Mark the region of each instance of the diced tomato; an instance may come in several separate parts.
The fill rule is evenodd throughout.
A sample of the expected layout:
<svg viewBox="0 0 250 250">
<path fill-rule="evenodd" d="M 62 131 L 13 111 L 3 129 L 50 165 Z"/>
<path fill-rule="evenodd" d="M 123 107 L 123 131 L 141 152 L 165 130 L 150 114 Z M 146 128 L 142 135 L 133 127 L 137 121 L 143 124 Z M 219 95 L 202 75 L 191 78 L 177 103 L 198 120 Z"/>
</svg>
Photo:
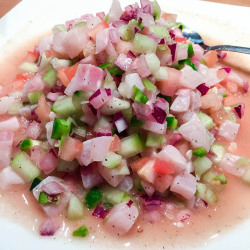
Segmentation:
<svg viewBox="0 0 250 250">
<path fill-rule="evenodd" d="M 215 51 L 210 51 L 206 53 L 203 57 L 203 58 L 206 62 L 206 63 L 209 68 L 214 66 L 214 64 L 218 61 L 217 52 Z"/>
<path fill-rule="evenodd" d="M 25 61 L 28 62 L 32 63 L 36 62 L 36 61 L 38 58 L 40 54 L 38 53 L 40 52 L 34 52 L 28 51 L 27 54 Z"/>
<path fill-rule="evenodd" d="M 119 137 L 115 134 L 113 137 L 114 139 L 112 143 L 111 144 L 109 151 L 113 152 L 117 152 L 117 151 L 121 150 L 121 141 Z"/>
<path fill-rule="evenodd" d="M 25 82 L 33 77 L 33 74 L 29 73 L 21 73 L 16 75 L 16 80 L 21 80 Z"/>
<path fill-rule="evenodd" d="M 173 39 L 175 40 L 173 41 L 180 43 L 186 43 L 187 41 L 186 37 L 178 38 L 177 37 Z"/>
<path fill-rule="evenodd" d="M 149 34 L 149 28 L 147 27 L 143 27 L 145 28 L 141 30 L 140 33 L 140 34 L 147 35 Z"/>
<path fill-rule="evenodd" d="M 168 163 L 163 160 L 156 158 L 154 164 L 153 169 L 154 167 L 155 171 L 161 174 L 167 174 L 165 175 L 172 174 L 174 173 L 174 167 Z"/>
<path fill-rule="evenodd" d="M 107 28 L 109 28 L 109 26 L 107 22 L 105 21 L 103 21 L 103 22 L 99 24 L 92 29 L 88 31 L 88 34 L 91 39 L 95 41 L 96 41 L 96 34 L 103 30 Z"/>
<path fill-rule="evenodd" d="M 141 158 L 131 163 L 130 164 L 131 167 L 134 172 L 136 172 L 142 168 L 150 159 L 149 157 L 145 157 Z"/>
<path fill-rule="evenodd" d="M 73 161 L 78 153 L 83 149 L 83 143 L 78 140 L 68 136 L 65 140 L 62 147 L 60 149 L 59 155 L 61 159 L 62 159 L 66 161 Z"/>
<path fill-rule="evenodd" d="M 179 70 L 172 68 L 168 68 L 168 79 L 164 80 L 157 81 L 156 84 L 159 89 L 161 93 L 162 94 L 168 96 L 174 96 L 175 93 L 178 87 L 180 80 L 182 72 Z"/>
<path fill-rule="evenodd" d="M 49 115 L 51 111 L 51 109 L 49 105 L 48 105 L 44 96 L 45 95 L 41 95 L 41 97 L 40 97 L 38 102 L 38 106 L 35 110 L 36 114 L 38 115 L 38 119 L 41 121 L 50 121 L 50 119 Z"/>
<path fill-rule="evenodd" d="M 63 67 L 59 68 L 58 72 L 58 76 L 60 80 L 61 80 L 65 87 L 67 87 L 71 81 L 73 77 L 74 77 L 79 63 L 74 64 L 73 66 L 69 67 Z"/>
</svg>

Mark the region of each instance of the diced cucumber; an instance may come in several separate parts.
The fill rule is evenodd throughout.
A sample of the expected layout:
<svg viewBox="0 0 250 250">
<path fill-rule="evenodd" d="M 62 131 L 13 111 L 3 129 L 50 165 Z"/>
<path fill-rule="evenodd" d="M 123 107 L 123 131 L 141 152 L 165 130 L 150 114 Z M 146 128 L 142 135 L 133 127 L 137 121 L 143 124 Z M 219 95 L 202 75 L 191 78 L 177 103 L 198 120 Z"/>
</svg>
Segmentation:
<svg viewBox="0 0 250 250">
<path fill-rule="evenodd" d="M 155 26 L 150 26 L 149 28 L 149 32 L 152 33 L 161 38 L 166 38 L 169 42 L 171 39 L 171 38 L 167 29 L 165 26 L 153 25 Z"/>
<path fill-rule="evenodd" d="M 74 25 L 74 27 L 85 27 L 87 24 L 87 22 L 83 22 L 85 21 L 81 22 L 80 22 Z"/>
<path fill-rule="evenodd" d="M 122 156 L 119 155 L 113 152 L 108 152 L 103 161 L 102 160 L 102 165 L 108 168 L 113 168 L 120 164 L 121 162 Z"/>
<path fill-rule="evenodd" d="M 84 217 L 84 207 L 82 202 L 74 195 L 72 195 L 71 199 L 70 199 L 68 207 L 67 214 L 68 219 L 73 220 L 80 219 Z"/>
<path fill-rule="evenodd" d="M 122 97 L 126 98 L 127 97 L 126 90 L 126 82 L 121 82 L 118 88 L 118 90 Z"/>
<path fill-rule="evenodd" d="M 117 90 L 117 87 L 115 82 L 113 81 L 109 81 L 111 82 L 104 82 L 102 86 L 104 89 L 110 89 L 112 91 Z"/>
<path fill-rule="evenodd" d="M 220 174 L 216 176 L 212 179 L 215 181 L 218 181 L 222 184 L 227 184 L 227 182 L 226 178 L 224 174 Z"/>
<path fill-rule="evenodd" d="M 144 190 L 142 184 L 141 185 L 141 180 L 139 176 L 135 176 L 133 180 L 133 186 L 140 192 L 142 192 Z"/>
<path fill-rule="evenodd" d="M 47 53 L 43 52 L 41 60 L 39 67 L 39 70 L 44 70 L 42 71 L 46 72 L 52 68 L 50 67 L 52 67 L 50 62 L 51 62 L 52 57 L 48 58 L 47 59 L 46 54 Z"/>
<path fill-rule="evenodd" d="M 69 173 L 75 172 L 79 167 L 79 163 L 75 160 L 70 162 L 65 161 L 61 159 L 59 162 L 59 163 L 56 170 L 60 172 L 64 172 Z"/>
<path fill-rule="evenodd" d="M 138 88 L 134 85 L 132 89 L 132 99 L 137 102 L 142 104 L 146 104 L 148 100 L 148 97 Z"/>
<path fill-rule="evenodd" d="M 157 20 L 160 18 L 161 14 L 161 9 L 157 1 L 155 0 L 152 2 L 153 11 L 154 19 Z"/>
<path fill-rule="evenodd" d="M 40 169 L 32 162 L 30 158 L 25 152 L 22 152 L 17 155 L 14 158 L 11 163 L 11 167 L 25 180 L 28 182 L 30 182 L 40 175 Z"/>
<path fill-rule="evenodd" d="M 67 117 L 71 115 L 77 111 L 77 110 L 75 106 L 72 101 L 72 97 L 65 97 L 62 99 L 60 99 L 56 101 L 53 105 L 51 109 L 52 111 L 65 117 Z"/>
<path fill-rule="evenodd" d="M 127 41 L 129 41 L 133 39 L 134 35 L 134 28 L 133 30 L 131 25 L 123 25 L 118 28 L 119 34 L 122 39 L 122 40 Z"/>
<path fill-rule="evenodd" d="M 101 128 L 110 127 L 111 125 L 111 119 L 108 117 L 106 117 L 102 116 L 96 123 L 94 127 L 94 131 L 97 132 L 99 132 L 97 131 Z"/>
<path fill-rule="evenodd" d="M 170 116 L 166 118 L 167 124 L 167 128 L 170 129 L 175 130 L 177 127 L 178 121 L 175 117 L 171 116 Z"/>
<path fill-rule="evenodd" d="M 121 142 L 121 151 L 119 151 L 119 154 L 126 158 L 128 158 L 140 153 L 144 151 L 144 143 L 139 134 L 133 134 L 129 136 L 122 139 Z"/>
<path fill-rule="evenodd" d="M 200 111 L 198 114 L 198 117 L 201 121 L 205 127 L 205 128 L 209 130 L 212 129 L 214 125 L 213 120 L 211 117 Z"/>
<path fill-rule="evenodd" d="M 143 79 L 142 80 L 146 90 L 149 91 L 156 91 L 157 88 L 156 87 L 152 82 L 145 78 Z"/>
<path fill-rule="evenodd" d="M 207 184 L 213 184 L 211 183 L 215 180 L 213 179 L 219 174 L 213 171 L 208 171 L 202 175 L 202 181 L 206 183 Z"/>
<path fill-rule="evenodd" d="M 52 29 L 52 32 L 54 35 L 58 33 L 59 32 L 66 32 L 67 30 L 64 24 L 57 24 L 59 25 L 55 25 Z"/>
<path fill-rule="evenodd" d="M 146 139 L 146 144 L 144 144 L 148 147 L 151 147 L 158 148 L 162 146 L 166 141 L 166 139 L 164 135 L 154 134 L 156 133 L 149 132 Z"/>
<path fill-rule="evenodd" d="M 160 61 L 156 54 L 152 52 L 147 52 L 145 55 L 145 59 L 149 68 L 152 71 L 150 72 L 154 72 L 158 70 L 160 66 Z"/>
<path fill-rule="evenodd" d="M 22 141 L 19 145 L 22 151 L 23 149 L 24 151 L 28 149 L 30 149 L 35 146 L 43 144 L 42 143 L 42 142 L 37 140 L 33 140 L 28 137 Z"/>
<path fill-rule="evenodd" d="M 205 156 L 207 153 L 207 151 L 202 147 L 198 148 L 197 148 L 192 151 L 192 154 L 196 156 L 201 157 Z"/>
<path fill-rule="evenodd" d="M 245 156 L 242 156 L 241 158 L 236 161 L 237 168 L 238 167 L 245 167 L 250 165 L 249 159 Z"/>
<path fill-rule="evenodd" d="M 73 231 L 72 235 L 76 237 L 84 237 L 88 234 L 88 230 L 86 226 L 82 226 L 77 229 L 78 230 Z"/>
<path fill-rule="evenodd" d="M 210 150 L 210 152 L 214 154 L 215 156 L 211 159 L 216 163 L 220 163 L 223 157 L 226 152 L 224 145 L 220 144 L 212 144 Z"/>
<path fill-rule="evenodd" d="M 72 64 L 70 60 L 55 58 L 54 57 L 51 61 L 51 63 L 54 69 L 57 70 L 62 67 L 68 67 L 72 65 Z"/>
<path fill-rule="evenodd" d="M 102 192 L 96 187 L 92 187 L 94 188 L 90 189 L 85 198 L 85 205 L 89 208 L 91 209 L 92 208 L 96 207 L 98 205 L 102 198 Z"/>
<path fill-rule="evenodd" d="M 214 204 L 217 203 L 218 199 L 215 193 L 204 184 L 202 183 L 197 183 L 197 189 L 198 193 L 197 195 L 203 200 L 210 204 Z"/>
<path fill-rule="evenodd" d="M 106 185 L 107 186 L 102 187 L 101 192 L 102 190 L 103 195 L 103 199 L 104 203 L 110 203 L 114 205 L 122 202 L 131 200 L 131 197 L 125 192 L 119 190 L 119 189 L 111 187 Z"/>
<path fill-rule="evenodd" d="M 33 104 L 38 103 L 38 101 L 41 95 L 42 95 L 42 91 L 34 91 L 36 92 L 31 92 L 27 94 L 28 98 L 30 103 Z"/>
<path fill-rule="evenodd" d="M 132 107 L 129 107 L 129 108 L 122 111 L 122 112 L 127 123 L 130 123 L 133 115 L 133 111 Z"/>
<path fill-rule="evenodd" d="M 58 79 L 57 75 L 57 71 L 53 68 L 51 68 L 42 78 L 43 81 L 51 88 L 55 85 Z"/>
<path fill-rule="evenodd" d="M 38 72 L 38 68 L 36 64 L 34 63 L 27 62 L 23 62 L 19 67 L 20 70 L 24 72 L 29 72 L 33 73 Z"/>
<path fill-rule="evenodd" d="M 40 192 L 38 199 L 38 203 L 41 204 L 51 204 L 58 205 L 60 202 L 60 195 L 53 196 L 49 196 L 48 194 L 44 192 Z"/>
<path fill-rule="evenodd" d="M 82 126 L 80 127 L 75 127 L 72 129 L 72 133 L 74 133 L 82 137 L 85 137 L 87 134 L 87 128 Z"/>
<path fill-rule="evenodd" d="M 42 180 L 42 178 L 38 177 L 36 177 L 33 181 L 31 185 L 29 190 L 32 191 Z"/>
<path fill-rule="evenodd" d="M 136 115 L 134 115 L 131 119 L 131 124 L 129 124 L 133 127 L 142 127 L 144 123 L 143 122 L 143 121 L 137 119 Z"/>
<path fill-rule="evenodd" d="M 51 134 L 51 139 L 55 139 L 57 140 L 61 139 L 62 136 L 65 136 L 70 134 L 71 126 L 71 122 L 68 120 L 59 118 L 55 118 L 53 125 L 52 136 Z"/>
<path fill-rule="evenodd" d="M 129 108 L 130 106 L 130 102 L 126 100 L 121 99 L 114 97 L 108 102 L 109 103 L 103 105 L 100 109 L 101 113 L 105 115 L 112 115 L 120 111 L 122 111 Z"/>
<path fill-rule="evenodd" d="M 196 176 L 199 178 L 209 169 L 211 168 L 213 164 L 211 160 L 207 157 L 205 156 L 203 157 L 199 157 L 193 161 L 193 163 L 195 171 Z"/>
<path fill-rule="evenodd" d="M 157 81 L 164 80 L 168 79 L 168 71 L 167 67 L 163 66 L 159 66 L 161 67 L 153 73 L 154 76 Z"/>
<path fill-rule="evenodd" d="M 250 184 L 250 169 L 249 167 L 241 178 L 247 183 Z"/>
<path fill-rule="evenodd" d="M 8 114 L 13 115 L 17 115 L 19 114 L 19 110 L 22 106 L 23 107 L 22 103 L 18 102 L 15 102 L 11 104 L 8 110 Z"/>
<path fill-rule="evenodd" d="M 139 33 L 136 33 L 134 39 L 133 44 L 133 48 L 136 52 L 141 53 L 145 53 L 150 51 L 155 53 L 157 48 L 157 44 L 155 40 L 147 36 L 143 35 Z"/>
<path fill-rule="evenodd" d="M 76 109 L 81 109 L 82 103 L 82 102 L 90 100 L 89 99 L 89 97 L 94 93 L 92 92 L 80 91 L 79 89 L 79 91 L 75 91 L 72 97 L 72 102 Z"/>
</svg>

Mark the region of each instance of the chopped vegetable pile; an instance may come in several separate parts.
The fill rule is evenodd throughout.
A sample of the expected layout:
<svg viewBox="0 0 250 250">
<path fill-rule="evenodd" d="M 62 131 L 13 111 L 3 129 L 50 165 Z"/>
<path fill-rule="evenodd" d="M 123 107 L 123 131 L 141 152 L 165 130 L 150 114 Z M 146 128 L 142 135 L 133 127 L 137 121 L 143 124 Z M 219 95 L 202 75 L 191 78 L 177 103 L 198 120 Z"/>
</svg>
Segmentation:
<svg viewBox="0 0 250 250">
<path fill-rule="evenodd" d="M 178 223 L 184 223 L 189 220 L 194 209 L 204 209 L 218 202 L 220 192 L 227 183 L 227 175 L 235 175 L 250 183 L 250 171 L 248 158 L 244 156 L 232 155 L 227 148 L 236 139 L 240 126 L 239 121 L 244 116 L 244 103 L 238 103 L 232 106 L 225 106 L 224 101 L 227 96 L 239 92 L 243 94 L 248 91 L 248 83 L 227 67 L 219 66 L 219 61 L 227 54 L 219 55 L 214 51 L 204 53 L 203 48 L 182 36 L 183 23 L 176 22 L 176 15 L 162 12 L 157 1 L 141 0 L 141 7 L 137 3 L 127 6 L 123 11 L 118 1 L 114 0 L 108 13 L 87 14 L 54 27 L 51 35 L 44 37 L 32 52 L 28 52 L 26 59 L 19 67 L 20 73 L 16 76 L 15 87 L 10 94 L 8 85 L 2 87 L 0 102 L 0 187 L 4 190 L 16 184 L 30 183 L 30 190 L 48 218 L 40 227 L 40 235 L 53 235 L 60 226 L 55 222 L 55 218 L 62 214 L 71 220 L 83 220 L 86 210 L 90 210 L 93 216 L 103 221 L 104 229 L 115 235 L 124 235 L 133 227 L 139 217 L 152 223 L 160 220 L 166 212 Z M 85 237 L 88 233 L 89 225 L 84 225 L 75 229 L 73 236 Z"/>
</svg>

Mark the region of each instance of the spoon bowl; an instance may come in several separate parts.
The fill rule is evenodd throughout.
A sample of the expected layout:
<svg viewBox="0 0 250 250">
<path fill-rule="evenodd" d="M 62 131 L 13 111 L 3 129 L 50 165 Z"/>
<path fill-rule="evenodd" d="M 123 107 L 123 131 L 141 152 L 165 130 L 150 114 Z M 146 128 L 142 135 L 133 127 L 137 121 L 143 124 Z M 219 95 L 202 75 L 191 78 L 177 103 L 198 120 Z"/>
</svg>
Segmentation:
<svg viewBox="0 0 250 250">
<path fill-rule="evenodd" d="M 215 50 L 220 51 L 229 51 L 241 53 L 248 54 L 250 54 L 250 48 L 237 46 L 227 45 L 223 45 L 209 46 L 205 44 L 202 38 L 198 33 L 191 29 L 186 27 L 184 27 L 182 31 L 183 32 L 183 36 L 187 38 L 189 40 L 200 45 L 200 46 L 204 48 L 205 51 Z"/>
</svg>

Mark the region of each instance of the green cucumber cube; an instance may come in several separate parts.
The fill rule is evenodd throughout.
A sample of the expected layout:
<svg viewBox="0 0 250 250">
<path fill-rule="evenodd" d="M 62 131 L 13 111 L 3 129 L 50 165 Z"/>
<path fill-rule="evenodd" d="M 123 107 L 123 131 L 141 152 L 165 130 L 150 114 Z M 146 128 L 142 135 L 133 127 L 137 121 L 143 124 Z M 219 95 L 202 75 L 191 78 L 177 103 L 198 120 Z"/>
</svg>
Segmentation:
<svg viewBox="0 0 250 250">
<path fill-rule="evenodd" d="M 102 160 L 102 165 L 108 168 L 114 168 L 121 163 L 122 156 L 119 155 L 113 152 L 108 152 L 103 161 Z"/>
<path fill-rule="evenodd" d="M 58 100 L 54 103 L 51 109 L 54 112 L 63 116 L 63 117 L 67 117 L 75 113 L 77 110 L 76 106 L 74 105 L 72 101 L 72 97 L 65 97 L 65 98 Z"/>
<path fill-rule="evenodd" d="M 195 171 L 196 176 L 200 178 L 206 171 L 212 167 L 213 163 L 208 157 L 204 156 L 205 157 L 199 157 L 193 161 L 193 163 Z"/>
<path fill-rule="evenodd" d="M 51 68 L 42 78 L 43 81 L 51 88 L 55 85 L 58 79 L 57 75 L 57 71 L 53 68 Z"/>
<path fill-rule="evenodd" d="M 166 141 L 166 139 L 164 135 L 154 134 L 156 133 L 149 132 L 146 139 L 146 144 L 144 144 L 148 147 L 158 148 L 162 146 Z"/>
<path fill-rule="evenodd" d="M 42 95 L 42 91 L 34 91 L 36 92 L 31 92 L 27 94 L 28 98 L 30 103 L 33 104 L 38 103 L 38 101 L 41 95 Z"/>
<path fill-rule="evenodd" d="M 82 202 L 74 195 L 72 195 L 71 199 L 70 199 L 68 207 L 67 214 L 68 219 L 73 220 L 80 219 L 84 217 L 84 207 Z"/>
<path fill-rule="evenodd" d="M 53 125 L 52 136 L 51 134 L 51 139 L 54 139 L 59 140 L 63 135 L 63 137 L 69 134 L 70 134 L 71 126 L 71 122 L 68 120 L 59 118 L 55 118 Z"/>
<path fill-rule="evenodd" d="M 128 158 L 140 153 L 144 151 L 144 143 L 139 134 L 133 134 L 129 136 L 122 139 L 121 142 L 121 149 L 118 153 L 125 158 Z"/>
<path fill-rule="evenodd" d="M 28 182 L 30 182 L 40 175 L 40 169 L 32 162 L 30 158 L 25 152 L 22 152 L 17 155 L 14 158 L 11 163 L 11 167 L 25 180 Z"/>
<path fill-rule="evenodd" d="M 157 48 L 157 44 L 155 40 L 147 36 L 143 35 L 139 33 L 136 33 L 134 39 L 133 44 L 133 48 L 136 52 L 141 53 L 145 53 L 151 51 L 155 53 Z"/>
<path fill-rule="evenodd" d="M 213 120 L 211 117 L 200 111 L 198 115 L 198 117 L 201 121 L 205 127 L 205 128 L 209 130 L 213 128 L 214 125 Z"/>
</svg>

